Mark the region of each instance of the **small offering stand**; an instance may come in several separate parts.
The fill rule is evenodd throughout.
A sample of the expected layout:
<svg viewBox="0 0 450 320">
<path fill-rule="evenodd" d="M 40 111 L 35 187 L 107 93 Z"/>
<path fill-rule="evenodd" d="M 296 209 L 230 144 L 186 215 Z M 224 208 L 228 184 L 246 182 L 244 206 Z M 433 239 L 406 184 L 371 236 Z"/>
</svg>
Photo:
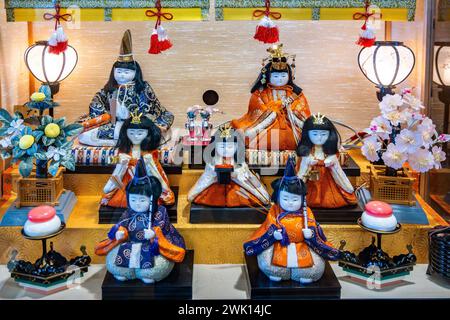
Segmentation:
<svg viewBox="0 0 450 320">
<path fill-rule="evenodd" d="M 61 227 L 55 232 L 49 235 L 38 237 L 31 237 L 26 235 L 22 228 L 22 235 L 26 240 L 38 241 L 42 241 L 42 256 L 33 263 L 22 260 L 16 261 L 17 251 L 13 251 L 8 267 L 11 273 L 11 277 L 21 286 L 30 291 L 43 294 L 51 294 L 66 289 L 78 279 L 81 278 L 88 269 L 91 259 L 87 254 L 84 245 L 81 248 L 82 255 L 74 258 L 69 261 L 63 256 L 54 250 L 53 246 L 53 242 L 50 242 L 50 250 L 47 252 L 47 240 L 55 237 L 61 234 L 64 230 L 66 226 L 63 221 Z"/>
<path fill-rule="evenodd" d="M 360 217 L 357 222 L 360 227 L 365 230 L 376 235 L 377 242 L 375 246 L 375 237 L 373 237 L 371 245 L 364 249 L 357 255 L 348 251 L 343 251 L 345 245 L 346 241 L 341 241 L 341 247 L 340 249 L 343 253 L 339 264 L 348 274 L 348 279 L 357 283 L 364 284 L 371 289 L 380 289 L 389 286 L 401 284 L 403 278 L 409 274 L 416 262 L 416 257 L 412 252 L 412 245 L 407 245 L 408 254 L 402 254 L 391 258 L 387 253 L 382 250 L 382 236 L 396 234 L 401 230 L 401 224 L 398 223 L 395 229 L 391 231 L 381 231 L 369 228 L 363 225 Z"/>
</svg>

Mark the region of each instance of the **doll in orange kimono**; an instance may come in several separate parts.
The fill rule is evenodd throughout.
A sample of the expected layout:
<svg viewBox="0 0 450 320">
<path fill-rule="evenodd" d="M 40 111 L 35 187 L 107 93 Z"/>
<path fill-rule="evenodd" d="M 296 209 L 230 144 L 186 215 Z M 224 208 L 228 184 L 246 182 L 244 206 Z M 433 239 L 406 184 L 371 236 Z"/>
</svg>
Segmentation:
<svg viewBox="0 0 450 320">
<path fill-rule="evenodd" d="M 264 223 L 254 233 L 244 245 L 246 255 L 257 255 L 259 269 L 273 281 L 292 280 L 305 284 L 317 281 L 322 277 L 325 269 L 325 260 L 338 260 L 340 256 L 340 251 L 334 248 L 328 243 L 321 227 L 315 220 L 313 213 L 307 206 L 306 197 L 306 186 L 303 181 L 296 176 L 294 159 L 289 158 L 284 177 L 274 181 L 272 185 L 274 192 L 272 196 L 273 204 Z"/>
<path fill-rule="evenodd" d="M 127 206 L 125 187 L 133 177 L 137 161 L 142 157 L 148 174 L 159 179 L 162 186 L 162 192 L 159 203 L 165 205 L 173 205 L 175 201 L 175 196 L 169 185 L 169 181 L 159 161 L 158 152 L 158 148 L 161 138 L 161 131 L 147 116 L 140 114 L 134 114 L 131 118 L 126 120 L 121 129 L 117 146 L 119 150 L 118 162 L 114 171 L 104 188 L 104 194 L 101 200 L 101 205 L 119 208 L 126 208 Z"/>
<path fill-rule="evenodd" d="M 97 245 L 94 252 L 98 255 L 106 255 L 106 268 L 117 280 L 122 281 L 139 279 L 148 284 L 159 281 L 167 277 L 173 269 L 175 263 L 179 263 L 183 261 L 185 254 L 185 243 L 183 238 L 171 224 L 165 207 L 157 205 L 158 199 L 162 191 L 162 186 L 158 179 L 152 176 L 147 176 L 144 161 L 141 157 L 137 165 L 136 174 L 126 187 L 128 207 L 118 223 L 112 227 L 108 234 L 108 238 Z"/>
<path fill-rule="evenodd" d="M 308 185 L 308 193 L 307 197 L 308 205 L 313 208 L 338 208 L 348 206 L 357 205 L 357 200 L 354 188 L 347 177 L 340 164 L 338 156 L 339 135 L 333 123 L 327 118 L 319 113 L 307 119 L 304 125 L 302 139 L 297 149 L 297 153 L 301 160 L 298 172 L 298 176 Z"/>
<path fill-rule="evenodd" d="M 297 145 L 300 140 L 302 131 L 303 123 L 310 115 L 310 111 L 307 100 L 301 89 L 294 82 L 294 62 L 289 66 L 288 61 L 291 56 L 282 52 L 282 44 L 269 48 L 270 57 L 262 62 L 269 60 L 269 63 L 263 68 L 259 77 L 251 90 L 252 95 L 249 104 L 248 111 L 242 118 L 233 120 L 232 125 L 234 128 L 243 130 L 246 137 L 246 145 L 247 149 L 251 149 L 275 151 L 295 150 Z"/>
<path fill-rule="evenodd" d="M 212 151 L 211 156 L 206 161 L 205 171 L 188 193 L 188 200 L 193 203 L 203 205 L 215 207 L 259 207 L 264 206 L 270 203 L 270 197 L 267 191 L 257 175 L 250 170 L 245 162 L 245 149 L 243 140 L 239 132 L 231 128 L 229 124 L 225 124 L 218 129 L 212 138 L 208 149 Z"/>
</svg>

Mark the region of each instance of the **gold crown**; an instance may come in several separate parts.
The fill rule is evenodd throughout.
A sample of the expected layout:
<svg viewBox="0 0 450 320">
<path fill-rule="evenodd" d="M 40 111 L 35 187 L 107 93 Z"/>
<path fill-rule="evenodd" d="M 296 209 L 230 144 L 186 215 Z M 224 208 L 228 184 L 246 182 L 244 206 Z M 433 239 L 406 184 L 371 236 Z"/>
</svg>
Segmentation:
<svg viewBox="0 0 450 320">
<path fill-rule="evenodd" d="M 271 55 L 263 60 L 263 65 L 268 61 L 272 63 L 272 68 L 276 70 L 283 70 L 287 69 L 288 61 L 291 57 L 292 61 L 292 67 L 295 68 L 295 61 L 296 55 L 289 55 L 288 53 L 284 53 L 283 50 L 283 44 L 276 44 L 267 49 L 267 51 Z"/>
<path fill-rule="evenodd" d="M 220 127 L 219 128 L 220 138 L 230 138 L 232 135 L 232 129 L 233 129 L 230 124 L 231 123 L 228 123 Z"/>
<path fill-rule="evenodd" d="M 141 124 L 141 118 L 143 114 L 144 113 L 139 113 L 139 111 L 137 108 L 131 115 L 131 123 L 134 124 Z"/>
<path fill-rule="evenodd" d="M 313 118 L 313 124 L 318 125 L 323 125 L 324 123 L 324 121 L 325 115 L 322 115 L 320 112 L 318 113 L 317 114 L 312 116 Z"/>
</svg>

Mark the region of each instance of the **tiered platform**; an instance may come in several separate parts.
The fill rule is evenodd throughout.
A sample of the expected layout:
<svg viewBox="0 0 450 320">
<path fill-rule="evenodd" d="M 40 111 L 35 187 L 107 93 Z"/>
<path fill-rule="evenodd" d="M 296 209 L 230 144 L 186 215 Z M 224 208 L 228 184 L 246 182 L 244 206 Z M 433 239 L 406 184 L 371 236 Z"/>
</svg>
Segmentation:
<svg viewBox="0 0 450 320">
<path fill-rule="evenodd" d="M 185 238 L 188 249 L 195 249 L 195 264 L 244 264 L 244 259 L 242 245 L 256 228 L 259 224 L 193 224 L 189 222 L 190 205 L 187 200 L 187 194 L 189 190 L 201 174 L 203 170 L 194 170 L 183 167 L 183 173 L 168 174 L 171 185 L 178 187 L 177 222 L 175 226 Z M 104 263 L 104 257 L 97 257 L 93 251 L 95 245 L 105 238 L 112 225 L 102 225 L 98 223 L 98 204 L 103 186 L 109 177 L 109 173 L 101 173 L 97 174 L 87 173 L 82 174 L 65 172 L 64 177 L 65 188 L 73 191 L 78 199 L 74 209 L 67 223 L 66 231 L 54 241 L 62 255 L 71 256 L 78 254 L 80 245 L 85 244 L 89 254 L 93 259 L 92 263 Z M 418 196 L 417 200 L 426 213 L 429 225 L 403 225 L 402 231 L 394 236 L 389 236 L 383 239 L 383 248 L 392 255 L 400 254 L 405 251 L 406 245 L 412 244 L 419 263 L 427 263 L 428 246 L 427 241 L 427 231 L 433 226 L 447 223 L 435 211 Z M 20 231 L 21 227 L 2 227 L 0 234 L 0 264 L 6 264 L 9 258 L 9 252 L 13 249 L 19 250 L 19 259 L 33 260 L 40 251 L 39 247 L 35 244 L 22 238 Z M 346 240 L 347 244 L 345 249 L 354 252 L 360 252 L 371 240 L 371 235 L 363 230 L 356 224 L 343 225 L 339 224 L 321 224 L 328 238 L 337 248 L 342 240 Z M 352 153 L 352 157 L 361 168 L 361 179 L 364 179 L 366 165 L 361 155 Z M 0 206 L 0 219 L 13 201 L 15 197 L 11 197 Z M 276 176 L 263 176 L 262 181 L 270 187 L 270 182 L 277 178 Z M 351 180 L 356 181 L 354 176 Z"/>
</svg>

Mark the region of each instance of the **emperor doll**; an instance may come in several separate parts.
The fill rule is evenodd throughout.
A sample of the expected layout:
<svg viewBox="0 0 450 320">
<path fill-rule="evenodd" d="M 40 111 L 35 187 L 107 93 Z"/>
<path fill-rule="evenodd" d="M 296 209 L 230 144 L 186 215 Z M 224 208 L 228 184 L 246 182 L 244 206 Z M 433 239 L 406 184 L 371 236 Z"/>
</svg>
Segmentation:
<svg viewBox="0 0 450 320">
<path fill-rule="evenodd" d="M 308 191 L 307 200 L 309 205 L 314 208 L 326 208 L 330 209 L 356 205 L 357 201 L 354 188 L 342 168 L 339 161 L 339 135 L 337 130 L 333 123 L 326 116 L 319 114 L 309 117 L 305 122 L 303 129 L 303 136 L 298 146 L 297 153 L 301 160 L 299 165 L 298 176 L 308 185 Z"/>
<path fill-rule="evenodd" d="M 270 201 L 270 197 L 264 186 L 259 179 L 249 168 L 245 161 L 245 149 L 243 139 L 239 132 L 233 129 L 229 124 L 224 124 L 215 133 L 211 140 L 209 147 L 212 151 L 211 156 L 207 161 L 204 172 L 196 183 L 191 189 L 188 194 L 188 200 L 193 203 L 203 205 L 215 207 L 258 207 L 267 205 Z"/>
<path fill-rule="evenodd" d="M 166 139 L 168 140 L 169 130 L 173 123 L 174 116 L 162 106 L 149 83 L 143 80 L 143 76 L 141 68 L 138 62 L 134 60 L 132 50 L 132 42 L 131 33 L 128 29 L 124 34 L 122 41 L 119 58 L 114 64 L 111 71 L 108 83 L 94 97 L 89 107 L 89 119 L 83 122 L 86 131 L 79 136 L 80 143 L 92 146 L 106 146 L 110 147 L 115 146 L 123 123 L 130 117 L 131 113 L 138 111 L 151 119 L 162 131 Z"/>
<path fill-rule="evenodd" d="M 301 89 L 294 82 L 294 77 L 295 66 L 294 62 L 290 65 L 287 60 L 295 57 L 283 52 L 283 45 L 279 44 L 272 47 L 267 50 L 270 54 L 269 58 L 263 59 L 263 68 L 251 91 L 252 95 L 248 107 L 248 111 L 243 117 L 232 121 L 232 126 L 236 129 L 240 129 L 244 131 L 246 138 L 246 145 L 247 149 L 254 149 L 272 151 L 276 151 L 295 150 L 297 145 L 300 140 L 304 121 L 310 116 L 310 109 L 306 98 Z M 264 65 L 268 59 L 269 62 Z"/>
<path fill-rule="evenodd" d="M 157 204 L 162 190 L 161 184 L 157 178 L 147 175 L 143 159 L 138 162 L 136 173 L 126 188 L 128 207 L 117 224 L 112 227 L 108 234 L 108 238 L 97 245 L 95 251 L 97 255 L 106 255 L 106 268 L 117 280 L 122 281 L 139 279 L 148 284 L 162 280 L 170 274 L 175 264 L 183 261 L 185 254 L 185 243 L 182 237 L 170 222 L 166 208 Z"/>
<path fill-rule="evenodd" d="M 325 269 L 325 260 L 338 260 L 341 252 L 328 243 L 321 227 L 316 221 L 313 213 L 307 206 L 306 197 L 307 191 L 306 186 L 302 180 L 296 176 L 294 159 L 289 158 L 284 176 L 271 184 L 274 190 L 272 197 L 273 204 L 264 223 L 259 227 L 244 245 L 246 255 L 257 255 L 259 269 L 273 281 L 292 280 L 305 284 L 317 281 L 322 277 Z"/>
</svg>

